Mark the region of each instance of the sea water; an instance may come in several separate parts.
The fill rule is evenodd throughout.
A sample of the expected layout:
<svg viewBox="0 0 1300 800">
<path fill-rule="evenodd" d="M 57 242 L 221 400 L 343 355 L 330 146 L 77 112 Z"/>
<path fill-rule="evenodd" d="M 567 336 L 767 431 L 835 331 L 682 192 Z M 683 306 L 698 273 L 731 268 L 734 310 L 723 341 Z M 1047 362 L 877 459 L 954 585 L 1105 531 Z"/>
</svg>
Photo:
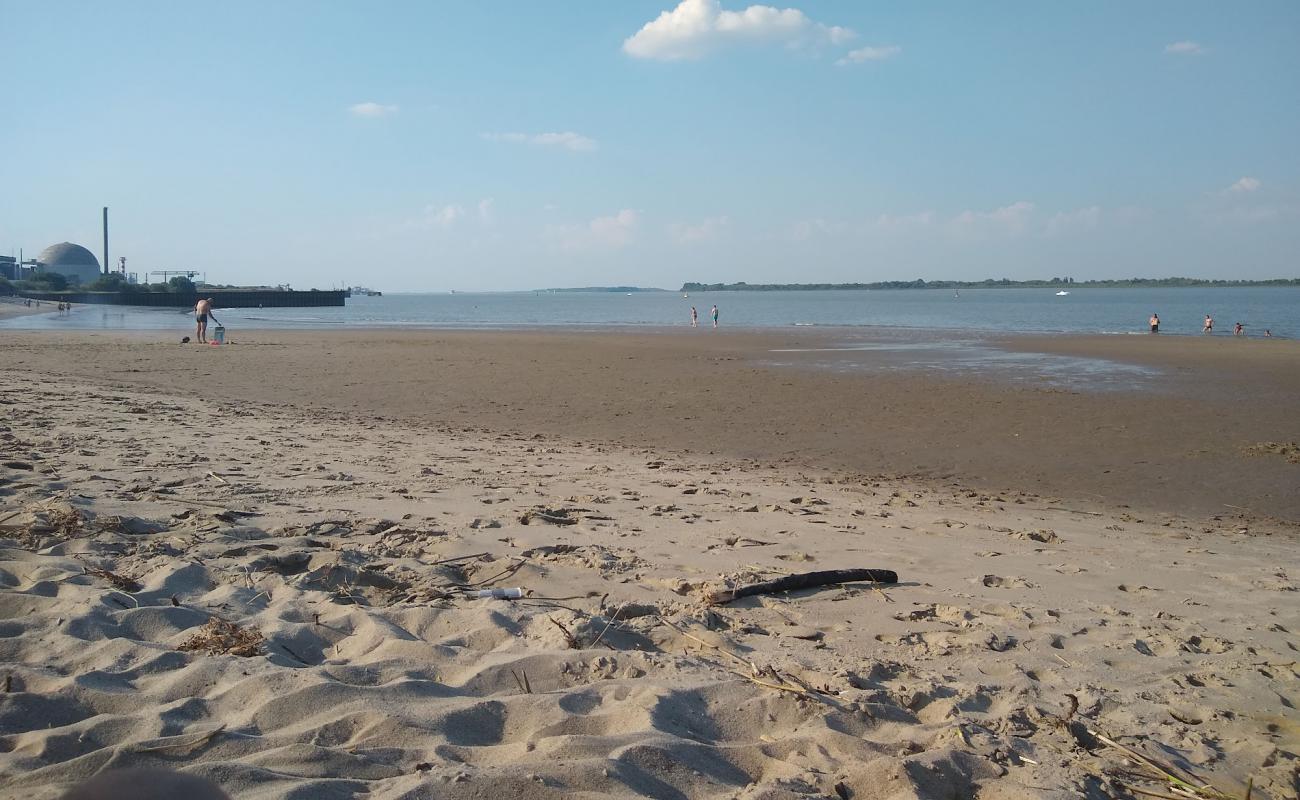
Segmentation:
<svg viewBox="0 0 1300 800">
<path fill-rule="evenodd" d="M 1145 333 L 1151 313 L 1160 314 L 1162 334 L 1200 335 L 1205 314 L 1214 316 L 1216 335 L 1231 335 L 1234 324 L 1241 321 L 1248 336 L 1262 336 L 1267 328 L 1275 337 L 1300 338 L 1300 287 L 1288 287 L 1092 289 L 1071 287 L 1067 296 L 1056 296 L 1056 289 L 932 289 L 824 291 L 704 292 L 683 296 L 682 292 L 540 292 L 401 294 L 350 297 L 344 307 L 310 308 L 217 309 L 222 322 L 233 331 L 254 329 L 407 328 L 453 329 L 682 327 L 690 325 L 690 307 L 697 308 L 701 327 L 711 327 L 710 308 L 718 305 L 721 328 L 858 327 L 944 331 L 1090 333 L 1116 334 Z M 192 311 L 121 306 L 77 305 L 71 315 L 31 315 L 0 321 L 0 329 L 93 329 L 193 331 Z"/>
</svg>

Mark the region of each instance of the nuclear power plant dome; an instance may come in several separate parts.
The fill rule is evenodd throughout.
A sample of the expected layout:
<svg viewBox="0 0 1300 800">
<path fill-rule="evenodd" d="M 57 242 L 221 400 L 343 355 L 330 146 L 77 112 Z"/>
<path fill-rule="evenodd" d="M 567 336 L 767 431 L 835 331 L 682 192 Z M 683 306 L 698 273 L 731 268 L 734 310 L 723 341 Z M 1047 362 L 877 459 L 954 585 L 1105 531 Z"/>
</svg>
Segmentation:
<svg viewBox="0 0 1300 800">
<path fill-rule="evenodd" d="M 61 274 L 70 279 L 74 278 L 83 283 L 94 282 L 101 274 L 100 265 L 95 255 L 84 247 L 68 242 L 64 242 L 48 247 L 39 254 L 36 260 L 43 269 L 49 272 Z"/>
</svg>

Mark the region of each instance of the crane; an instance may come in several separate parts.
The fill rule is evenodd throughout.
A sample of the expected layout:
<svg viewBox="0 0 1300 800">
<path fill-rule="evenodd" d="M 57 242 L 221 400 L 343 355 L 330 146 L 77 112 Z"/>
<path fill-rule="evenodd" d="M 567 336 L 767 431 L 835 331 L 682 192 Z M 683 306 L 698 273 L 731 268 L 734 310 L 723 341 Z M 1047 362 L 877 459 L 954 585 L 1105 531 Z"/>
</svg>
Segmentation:
<svg viewBox="0 0 1300 800">
<path fill-rule="evenodd" d="M 146 274 L 146 281 L 152 276 L 156 274 L 162 276 L 162 282 L 167 282 L 172 276 L 183 276 L 187 278 L 192 278 L 200 274 L 198 271 L 188 270 L 162 270 L 158 271 L 151 271 Z"/>
</svg>

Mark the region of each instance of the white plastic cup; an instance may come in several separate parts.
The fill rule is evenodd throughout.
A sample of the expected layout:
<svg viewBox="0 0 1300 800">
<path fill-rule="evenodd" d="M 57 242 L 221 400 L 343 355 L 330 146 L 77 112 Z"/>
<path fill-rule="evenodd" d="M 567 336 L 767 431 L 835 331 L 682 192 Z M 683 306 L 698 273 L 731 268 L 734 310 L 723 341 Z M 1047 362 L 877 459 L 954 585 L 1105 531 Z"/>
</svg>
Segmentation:
<svg viewBox="0 0 1300 800">
<path fill-rule="evenodd" d="M 514 599 L 522 598 L 525 591 L 521 588 L 515 588 L 495 588 L 479 590 L 473 594 L 474 597 L 479 598 Z"/>
</svg>

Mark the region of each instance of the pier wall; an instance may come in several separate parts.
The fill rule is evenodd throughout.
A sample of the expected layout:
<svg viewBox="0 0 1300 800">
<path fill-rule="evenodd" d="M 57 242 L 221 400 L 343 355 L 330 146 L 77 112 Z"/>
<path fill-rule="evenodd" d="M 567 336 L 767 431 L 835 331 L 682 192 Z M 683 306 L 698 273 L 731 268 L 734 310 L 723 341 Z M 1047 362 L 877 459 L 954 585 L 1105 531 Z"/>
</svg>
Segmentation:
<svg viewBox="0 0 1300 800">
<path fill-rule="evenodd" d="M 20 296 L 44 302 L 70 302 L 76 304 L 97 304 L 184 308 L 192 308 L 202 296 L 214 298 L 214 308 L 249 308 L 345 306 L 345 300 L 350 294 L 348 290 L 304 291 L 280 290 L 229 290 L 211 289 L 200 293 L 186 292 L 21 292 Z"/>
</svg>

